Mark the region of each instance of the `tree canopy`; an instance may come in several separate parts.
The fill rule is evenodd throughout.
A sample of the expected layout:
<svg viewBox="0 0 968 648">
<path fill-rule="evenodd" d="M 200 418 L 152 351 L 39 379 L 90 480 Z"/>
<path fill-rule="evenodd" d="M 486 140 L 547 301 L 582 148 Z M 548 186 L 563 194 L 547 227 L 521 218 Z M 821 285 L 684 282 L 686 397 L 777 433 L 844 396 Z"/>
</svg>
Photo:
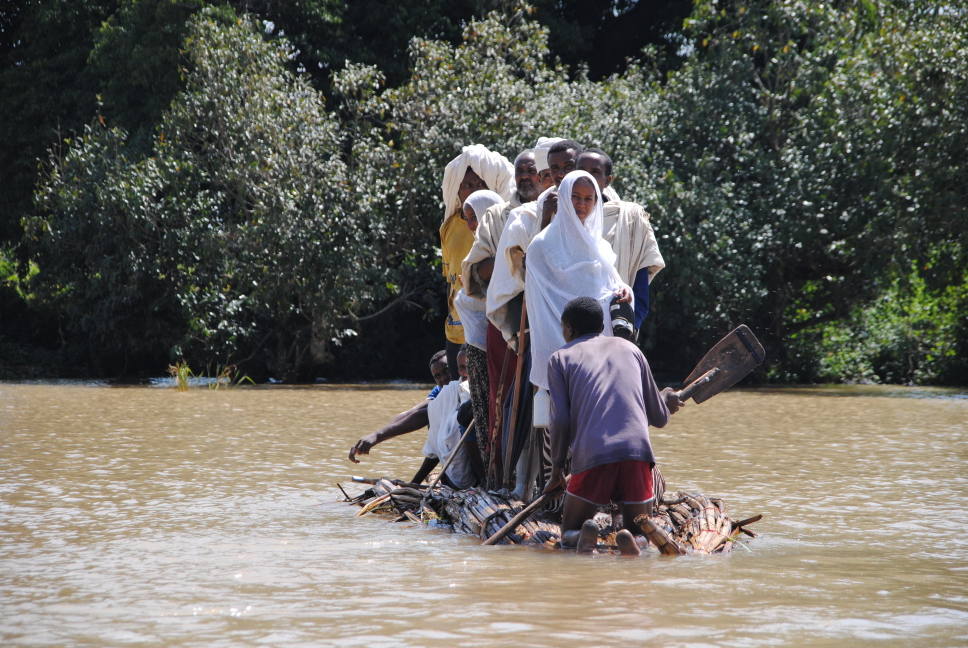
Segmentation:
<svg viewBox="0 0 968 648">
<path fill-rule="evenodd" d="M 101 373 L 118 374 L 186 356 L 196 364 L 244 362 L 251 372 L 296 380 L 326 373 L 345 376 L 422 375 L 423 359 L 439 346 L 443 285 L 437 273 L 441 169 L 466 144 L 478 142 L 511 157 L 543 135 L 568 137 L 605 149 L 615 160 L 618 192 L 649 210 L 668 268 L 656 279 L 652 314 L 640 341 L 661 373 L 683 376 L 708 344 L 742 321 L 765 341 L 770 359 L 760 379 L 966 382 L 966 308 L 966 169 L 959 159 L 968 142 L 968 31 L 962 10 L 929 2 L 832 4 L 758 0 L 739 2 L 700 0 L 683 12 L 681 3 L 497 3 L 480 3 L 385 7 L 389 34 L 410 34 L 406 56 L 387 61 L 377 37 L 347 23 L 364 3 L 311 2 L 222 4 L 141 1 L 100 8 L 110 16 L 73 59 L 100 89 L 83 131 L 54 145 L 36 185 L 20 251 L 41 269 L 19 293 L 62 323 L 63 347 Z M 10 79 L 49 64 L 7 44 Z M 621 36 L 639 22 L 656 28 L 637 41 Z M 355 41 L 357 58 L 338 48 Z M 74 120 L 87 113 L 61 105 Z M 635 41 L 634 53 L 616 44 Z"/>
</svg>

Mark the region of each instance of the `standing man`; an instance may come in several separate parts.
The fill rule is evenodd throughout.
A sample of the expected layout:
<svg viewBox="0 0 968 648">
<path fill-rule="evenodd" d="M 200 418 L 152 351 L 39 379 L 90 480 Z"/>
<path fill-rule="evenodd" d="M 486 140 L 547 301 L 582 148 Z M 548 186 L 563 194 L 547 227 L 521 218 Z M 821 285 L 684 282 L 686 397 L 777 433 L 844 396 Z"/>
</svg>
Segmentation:
<svg viewBox="0 0 968 648">
<path fill-rule="evenodd" d="M 482 299 L 486 297 L 487 289 L 493 270 L 498 243 L 511 211 L 523 204 L 535 201 L 539 193 L 539 183 L 533 150 L 528 149 L 519 153 L 514 162 L 514 171 L 515 191 L 510 199 L 488 208 L 479 220 L 474 242 L 468 255 L 463 261 L 461 274 L 465 295 Z"/>
<path fill-rule="evenodd" d="M 439 230 L 442 258 L 441 269 L 448 286 L 447 313 L 445 325 L 446 349 L 452 378 L 456 380 L 456 355 L 465 340 L 460 320 L 454 305 L 454 299 L 461 286 L 460 275 L 462 262 L 470 250 L 474 240 L 474 233 L 469 230 L 461 217 L 464 201 L 475 191 L 489 189 L 496 192 L 505 200 L 509 200 L 514 192 L 513 167 L 505 157 L 479 144 L 463 147 L 461 154 L 446 165 L 442 183 L 442 191 L 445 210 L 443 220 Z"/>
<path fill-rule="evenodd" d="M 606 199 L 603 211 L 603 237 L 611 246 L 617 257 L 615 265 L 623 281 L 632 287 L 634 298 L 634 329 L 638 331 L 649 312 L 650 297 L 649 288 L 651 281 L 665 266 L 648 214 L 641 205 L 619 199 L 613 191 L 614 199 Z M 612 159 L 601 149 L 587 149 L 578 156 L 577 168 L 590 174 L 596 181 L 604 197 L 614 178 Z"/>
<path fill-rule="evenodd" d="M 563 138 L 551 137 L 539 137 L 535 147 L 535 161 L 539 179 L 539 193 L 549 188 L 554 184 L 550 172 L 548 162 L 548 150 L 555 144 L 563 140 Z"/>
<path fill-rule="evenodd" d="M 548 153 L 548 166 L 552 181 L 554 186 L 547 191 L 541 214 L 541 229 L 549 224 L 557 209 L 557 192 L 565 175 L 577 168 L 577 159 L 584 149 L 582 145 L 572 140 L 561 140 L 550 147 Z"/>
<path fill-rule="evenodd" d="M 567 486 L 561 525 L 562 546 L 576 547 L 579 552 L 591 552 L 597 541 L 598 526 L 591 520 L 598 508 L 612 501 L 621 504 L 624 527 L 616 539 L 623 554 L 638 555 L 639 549 L 634 537 L 640 531 L 633 526 L 636 515 L 652 513 L 654 498 L 653 468 L 655 461 L 647 426 L 663 427 L 671 414 L 684 405 L 672 389 L 658 390 L 646 358 L 635 345 L 620 338 L 601 335 L 604 325 L 603 311 L 597 299 L 580 297 L 568 302 L 561 316 L 561 327 L 566 344 L 552 355 L 548 364 L 551 404 L 552 477 L 545 488 L 545 493 L 557 493 Z M 565 480 L 569 458 L 571 477 Z"/>
</svg>

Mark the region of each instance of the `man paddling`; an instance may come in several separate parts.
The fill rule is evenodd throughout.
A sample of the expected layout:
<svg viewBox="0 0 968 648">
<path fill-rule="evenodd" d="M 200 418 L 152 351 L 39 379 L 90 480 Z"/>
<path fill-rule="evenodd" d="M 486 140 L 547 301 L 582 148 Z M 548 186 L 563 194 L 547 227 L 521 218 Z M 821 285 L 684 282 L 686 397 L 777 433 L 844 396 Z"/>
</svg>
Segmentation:
<svg viewBox="0 0 968 648">
<path fill-rule="evenodd" d="M 647 426 L 663 427 L 671 414 L 684 405 L 672 389 L 658 390 L 647 360 L 635 345 L 621 338 L 601 335 L 604 327 L 604 314 L 598 300 L 591 297 L 580 297 L 569 301 L 561 315 L 561 327 L 566 344 L 550 357 L 547 373 L 551 397 L 552 477 L 543 492 L 550 494 L 560 492 L 567 485 L 561 524 L 561 546 L 577 548 L 579 552 L 592 552 L 597 541 L 598 527 L 591 519 L 598 508 L 614 501 L 621 504 L 625 528 L 616 536 L 620 549 L 626 556 L 640 553 L 633 534 L 641 534 L 633 525 L 636 515 L 651 513 L 654 500 L 653 466 L 655 462 Z M 565 474 L 569 458 L 572 475 L 566 480 Z"/>
<path fill-rule="evenodd" d="M 368 454 L 372 447 L 388 439 L 418 430 L 429 425 L 428 404 L 437 396 L 440 391 L 450 380 L 446 351 L 442 350 L 434 354 L 429 361 L 429 367 L 436 385 L 425 399 L 408 410 L 397 415 L 384 427 L 358 440 L 351 449 L 348 456 L 349 460 L 355 463 L 361 463 L 355 456 Z"/>
<path fill-rule="evenodd" d="M 444 462 L 457 449 L 454 459 L 444 471 L 441 480 L 447 486 L 458 489 L 468 488 L 478 483 L 483 475 L 482 461 L 473 432 L 462 440 L 463 433 L 471 422 L 470 403 L 470 392 L 468 384 L 466 345 L 458 352 L 457 358 L 459 378 L 443 386 L 437 396 L 427 406 L 429 429 L 427 439 L 422 449 L 425 459 L 410 482 L 421 483 L 439 463 Z"/>
</svg>

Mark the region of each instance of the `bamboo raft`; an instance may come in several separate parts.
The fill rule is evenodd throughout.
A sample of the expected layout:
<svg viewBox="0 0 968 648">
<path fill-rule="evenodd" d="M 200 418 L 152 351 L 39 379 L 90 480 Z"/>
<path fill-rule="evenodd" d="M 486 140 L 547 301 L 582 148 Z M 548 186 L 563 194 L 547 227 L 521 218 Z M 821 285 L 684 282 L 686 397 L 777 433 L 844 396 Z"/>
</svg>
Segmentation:
<svg viewBox="0 0 968 648">
<path fill-rule="evenodd" d="M 355 482 L 362 481 L 371 485 L 359 495 L 351 496 L 338 484 L 347 502 L 360 506 L 357 516 L 377 513 L 391 516 L 394 522 L 409 522 L 434 526 L 485 540 L 499 531 L 525 504 L 503 491 L 496 492 L 477 489 L 455 490 L 442 485 L 433 487 L 384 478 L 369 480 L 354 478 Z M 655 550 L 664 555 L 729 553 L 742 536 L 757 537 L 747 526 L 761 519 L 761 514 L 735 522 L 727 515 L 725 502 L 719 498 L 681 492 L 665 492 L 652 516 L 637 516 L 635 522 Z M 518 544 L 553 549 L 560 548 L 560 530 L 553 511 L 542 511 L 525 520 L 496 544 Z M 614 516 L 604 511 L 594 517 L 600 528 L 598 552 L 616 552 L 615 534 L 621 527 L 615 527 Z"/>
</svg>

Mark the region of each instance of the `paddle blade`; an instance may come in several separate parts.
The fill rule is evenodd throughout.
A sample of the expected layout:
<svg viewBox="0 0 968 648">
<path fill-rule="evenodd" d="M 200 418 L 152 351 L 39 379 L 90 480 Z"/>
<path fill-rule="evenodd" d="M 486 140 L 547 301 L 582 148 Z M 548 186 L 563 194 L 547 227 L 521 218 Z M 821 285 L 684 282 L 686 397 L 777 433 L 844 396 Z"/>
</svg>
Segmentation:
<svg viewBox="0 0 968 648">
<path fill-rule="evenodd" d="M 765 360 L 765 350 L 751 330 L 745 325 L 740 325 L 722 339 L 706 353 L 684 382 L 688 384 L 695 380 L 714 367 L 719 369 L 710 381 L 697 387 L 692 393 L 693 400 L 697 403 L 701 403 L 738 382 Z"/>
</svg>

